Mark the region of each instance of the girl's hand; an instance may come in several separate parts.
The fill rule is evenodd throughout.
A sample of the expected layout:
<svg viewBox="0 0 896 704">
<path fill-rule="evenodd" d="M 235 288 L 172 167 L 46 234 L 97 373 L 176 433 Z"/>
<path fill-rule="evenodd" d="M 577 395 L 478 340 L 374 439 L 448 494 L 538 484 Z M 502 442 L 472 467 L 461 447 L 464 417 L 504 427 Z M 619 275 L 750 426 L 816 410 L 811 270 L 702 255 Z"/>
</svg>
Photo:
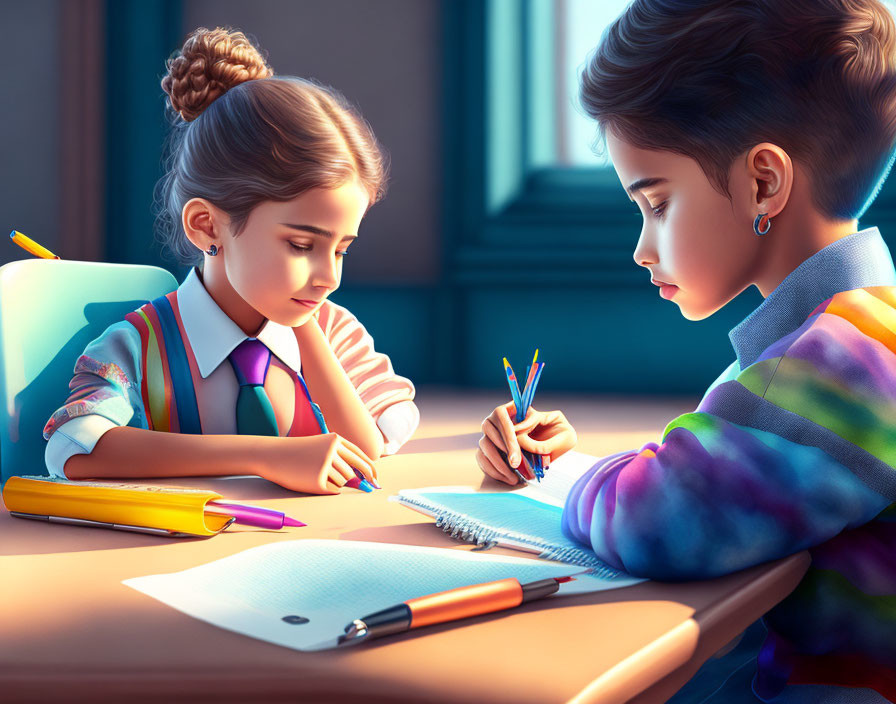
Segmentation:
<svg viewBox="0 0 896 704">
<path fill-rule="evenodd" d="M 510 417 L 516 410 L 512 401 L 496 408 L 482 423 L 483 436 L 480 440 L 476 456 L 477 462 L 484 473 L 497 480 L 513 485 L 517 484 L 518 480 L 512 469 L 518 469 L 526 479 L 534 479 L 534 473 L 522 455 L 521 449 L 547 458 L 546 465 L 574 447 L 577 440 L 575 431 L 561 411 L 540 412 L 530 406 L 526 418 L 521 422 L 515 425 Z"/>
<path fill-rule="evenodd" d="M 354 469 L 359 470 L 364 478 L 375 482 L 377 475 L 373 462 L 355 445 L 335 432 L 322 435 L 290 438 L 278 437 L 266 448 L 262 476 L 290 490 L 318 494 L 338 494 L 345 483 L 355 477 Z"/>
</svg>

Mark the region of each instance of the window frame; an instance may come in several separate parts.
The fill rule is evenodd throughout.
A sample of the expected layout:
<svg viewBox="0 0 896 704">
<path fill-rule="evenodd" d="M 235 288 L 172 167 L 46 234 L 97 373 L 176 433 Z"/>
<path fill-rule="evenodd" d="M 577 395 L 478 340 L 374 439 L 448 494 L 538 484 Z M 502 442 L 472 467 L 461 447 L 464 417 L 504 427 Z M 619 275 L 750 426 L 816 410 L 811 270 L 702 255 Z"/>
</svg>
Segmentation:
<svg viewBox="0 0 896 704">
<path fill-rule="evenodd" d="M 628 200 L 612 168 L 534 167 L 530 133 L 531 121 L 546 119 L 528 110 L 533 96 L 528 74 L 537 58 L 526 51 L 537 19 L 536 0 L 458 0 L 446 3 L 446 163 L 448 178 L 446 189 L 446 264 L 454 270 L 453 279 L 462 283 L 516 282 L 520 271 L 533 271 L 532 282 L 609 285 L 626 287 L 643 285 L 644 273 L 631 259 L 643 223 L 639 210 Z M 896 245 L 896 176 L 891 174 L 857 228 L 877 225 L 892 248 Z"/>
<path fill-rule="evenodd" d="M 641 228 L 641 214 L 625 195 L 613 169 L 533 167 L 528 106 L 531 98 L 528 74 L 533 60 L 526 51 L 533 23 L 533 0 L 461 0 L 446 4 L 446 139 L 447 197 L 446 232 L 450 234 L 446 259 L 458 283 L 495 283 L 518 280 L 521 269 L 527 271 L 528 280 L 541 283 L 643 285 L 643 272 L 631 259 Z"/>
</svg>

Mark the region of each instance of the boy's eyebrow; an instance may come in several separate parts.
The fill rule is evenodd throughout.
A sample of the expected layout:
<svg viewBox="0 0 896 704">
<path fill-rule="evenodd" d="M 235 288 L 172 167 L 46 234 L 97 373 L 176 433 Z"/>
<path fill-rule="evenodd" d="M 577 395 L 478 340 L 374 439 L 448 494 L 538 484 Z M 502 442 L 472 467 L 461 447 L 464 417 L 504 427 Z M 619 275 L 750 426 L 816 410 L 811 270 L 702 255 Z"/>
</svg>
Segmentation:
<svg viewBox="0 0 896 704">
<path fill-rule="evenodd" d="M 639 179 L 634 182 L 626 189 L 628 193 L 633 195 L 635 192 L 655 185 L 668 182 L 668 179 L 660 177 L 649 177 L 645 178 Z"/>
<path fill-rule="evenodd" d="M 305 231 L 332 239 L 335 237 L 334 233 L 331 231 L 311 225 L 300 224 L 280 223 L 280 224 L 293 229 Z M 352 235 L 348 234 L 342 236 L 341 239 L 353 239 L 357 238 L 357 235 Z"/>
</svg>

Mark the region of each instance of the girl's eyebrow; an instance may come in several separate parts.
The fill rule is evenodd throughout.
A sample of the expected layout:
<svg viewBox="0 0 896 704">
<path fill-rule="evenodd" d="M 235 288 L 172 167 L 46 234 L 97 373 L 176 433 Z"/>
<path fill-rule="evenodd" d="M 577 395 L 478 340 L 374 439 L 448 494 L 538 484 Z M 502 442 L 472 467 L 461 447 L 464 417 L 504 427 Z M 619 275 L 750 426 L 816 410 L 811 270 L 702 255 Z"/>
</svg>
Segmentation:
<svg viewBox="0 0 896 704">
<path fill-rule="evenodd" d="M 639 179 L 632 183 L 626 190 L 632 195 L 637 191 L 659 184 L 668 182 L 668 179 L 660 177 L 650 177 Z"/>
<path fill-rule="evenodd" d="M 300 224 L 280 223 L 280 224 L 293 229 L 305 231 L 332 239 L 336 236 L 332 231 L 310 225 Z M 358 236 L 347 234 L 340 237 L 342 240 L 349 239 L 354 239 Z"/>
</svg>

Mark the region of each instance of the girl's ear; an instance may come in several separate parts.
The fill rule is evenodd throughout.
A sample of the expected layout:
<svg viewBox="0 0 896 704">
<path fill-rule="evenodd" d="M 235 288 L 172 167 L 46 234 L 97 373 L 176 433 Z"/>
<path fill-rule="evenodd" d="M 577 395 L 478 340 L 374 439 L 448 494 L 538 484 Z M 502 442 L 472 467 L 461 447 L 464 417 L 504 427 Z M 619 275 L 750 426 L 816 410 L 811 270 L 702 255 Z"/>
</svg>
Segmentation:
<svg viewBox="0 0 896 704">
<path fill-rule="evenodd" d="M 792 161 L 786 151 L 773 143 L 761 143 L 754 146 L 747 154 L 747 170 L 753 185 L 753 200 L 757 210 L 756 214 L 767 213 L 769 218 L 773 218 L 780 213 L 788 202 L 792 187 L 794 171 Z"/>
<path fill-rule="evenodd" d="M 182 222 L 185 233 L 190 242 L 200 250 L 205 252 L 213 245 L 217 246 L 217 251 L 221 251 L 223 238 L 222 233 L 226 231 L 225 223 L 229 219 L 222 211 L 207 200 L 202 198 L 193 198 L 184 205 L 182 212 Z"/>
</svg>

